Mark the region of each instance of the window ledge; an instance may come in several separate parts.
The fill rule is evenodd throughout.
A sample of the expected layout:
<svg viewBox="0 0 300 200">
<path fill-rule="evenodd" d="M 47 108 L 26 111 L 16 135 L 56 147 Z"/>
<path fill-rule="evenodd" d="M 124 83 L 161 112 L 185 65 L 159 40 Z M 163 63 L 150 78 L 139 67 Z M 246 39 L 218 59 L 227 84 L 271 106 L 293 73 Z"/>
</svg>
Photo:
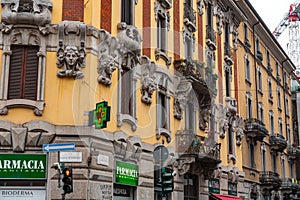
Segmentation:
<svg viewBox="0 0 300 200">
<path fill-rule="evenodd" d="M 246 78 L 245 81 L 250 87 L 252 84 L 250 80 Z"/>
<path fill-rule="evenodd" d="M 161 58 L 165 61 L 167 66 L 170 66 L 171 64 L 172 59 L 173 58 L 169 57 L 168 56 L 165 52 L 158 48 L 156 48 L 155 51 L 155 58 L 157 61 L 160 57 Z"/>
<path fill-rule="evenodd" d="M 31 108 L 34 109 L 34 114 L 38 116 L 42 116 L 45 104 L 44 101 L 39 101 L 24 99 L 12 99 L 10 100 L 0 100 L 0 115 L 6 115 L 8 112 L 8 108 L 17 107 L 27 108 Z"/>
<path fill-rule="evenodd" d="M 160 139 L 161 135 L 165 136 L 167 140 L 168 143 L 171 142 L 171 131 L 164 128 L 157 128 L 156 131 L 156 138 L 159 139 Z"/>
<path fill-rule="evenodd" d="M 118 114 L 117 119 L 118 117 L 118 124 L 116 124 L 120 127 L 122 126 L 123 122 L 126 122 L 130 124 L 131 126 L 132 131 L 136 131 L 137 127 L 137 120 L 135 118 L 128 114 L 120 114 L 122 113 Z"/>
<path fill-rule="evenodd" d="M 263 91 L 260 89 L 258 89 L 258 92 L 262 95 L 263 95 Z"/>
</svg>

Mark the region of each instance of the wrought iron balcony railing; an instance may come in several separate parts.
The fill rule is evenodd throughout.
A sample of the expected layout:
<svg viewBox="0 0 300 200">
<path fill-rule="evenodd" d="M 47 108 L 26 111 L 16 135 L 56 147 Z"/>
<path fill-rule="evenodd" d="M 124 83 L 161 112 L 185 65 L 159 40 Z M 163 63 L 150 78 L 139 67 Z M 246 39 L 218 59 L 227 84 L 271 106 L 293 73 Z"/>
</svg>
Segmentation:
<svg viewBox="0 0 300 200">
<path fill-rule="evenodd" d="M 199 80 L 203 79 L 205 75 L 205 64 L 203 63 L 197 62 L 190 59 L 179 59 L 174 61 L 174 66 L 175 70 L 185 76 L 191 76 Z"/>
<path fill-rule="evenodd" d="M 278 134 L 276 135 L 271 135 L 269 139 L 270 147 L 271 145 L 271 150 L 278 152 L 283 152 L 283 151 L 287 146 L 287 142 L 283 135 Z"/>
<path fill-rule="evenodd" d="M 178 154 L 181 156 L 183 155 L 188 156 L 192 156 L 198 158 L 201 163 L 201 160 L 205 161 L 210 160 L 211 162 L 215 162 L 216 164 L 220 162 L 220 143 L 216 143 L 210 140 L 200 136 L 193 134 L 189 134 L 188 131 L 181 131 L 176 134 L 176 141 Z"/>
<path fill-rule="evenodd" d="M 262 141 L 264 137 L 269 136 L 268 131 L 265 127 L 265 124 L 261 121 L 257 119 L 253 118 L 249 118 L 245 120 L 245 132 L 249 138 L 250 136 L 256 140 Z"/>
<path fill-rule="evenodd" d="M 190 31 L 195 32 L 196 30 L 196 11 L 190 6 L 188 5 L 190 4 L 185 3 L 184 6 L 184 22 L 186 26 L 187 26 Z"/>
<path fill-rule="evenodd" d="M 262 171 L 259 176 L 259 180 L 261 184 L 261 185 L 272 186 L 281 186 L 282 181 L 279 177 L 279 174 L 271 171 Z"/>
</svg>

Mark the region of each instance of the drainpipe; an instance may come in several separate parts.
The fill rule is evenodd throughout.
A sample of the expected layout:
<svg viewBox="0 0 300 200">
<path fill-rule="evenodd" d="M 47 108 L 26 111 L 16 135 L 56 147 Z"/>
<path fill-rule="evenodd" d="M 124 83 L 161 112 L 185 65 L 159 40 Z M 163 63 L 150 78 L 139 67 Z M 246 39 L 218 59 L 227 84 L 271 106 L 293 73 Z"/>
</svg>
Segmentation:
<svg viewBox="0 0 300 200">
<path fill-rule="evenodd" d="M 256 48 L 255 33 L 255 26 L 259 24 L 260 23 L 259 21 L 257 22 L 256 23 L 252 25 L 252 31 L 253 39 L 254 55 L 254 59 L 255 75 L 255 89 L 256 93 L 255 91 L 256 99 L 256 119 L 260 118 L 259 117 L 259 112 L 258 97 L 258 93 L 257 78 L 258 78 L 257 75 L 257 71 L 256 56 Z"/>
</svg>

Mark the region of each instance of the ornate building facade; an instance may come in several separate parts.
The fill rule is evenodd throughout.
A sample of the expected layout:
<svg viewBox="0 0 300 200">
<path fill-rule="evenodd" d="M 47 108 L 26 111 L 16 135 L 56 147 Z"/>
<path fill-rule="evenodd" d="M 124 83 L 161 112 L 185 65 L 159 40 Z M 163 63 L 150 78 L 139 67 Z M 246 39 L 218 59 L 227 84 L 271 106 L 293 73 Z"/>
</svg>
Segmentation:
<svg viewBox="0 0 300 200">
<path fill-rule="evenodd" d="M 160 168 L 171 169 L 174 173 L 174 191 L 165 195 L 165 199 L 249 199 L 276 198 L 284 188 L 279 180 L 271 185 L 267 176 L 294 178 L 296 170 L 295 165 L 297 154 L 291 154 L 292 145 L 286 150 L 287 145 L 297 141 L 292 134 L 295 127 L 292 112 L 292 95 L 288 85 L 294 67 L 264 25 L 255 26 L 254 18 L 262 22 L 250 4 L 226 0 L 112 0 L 1 0 L 0 62 L 2 66 L 0 70 L 0 191 L 0 199 L 12 199 L 14 195 L 21 195 L 23 199 L 61 199 L 60 176 L 54 166 L 72 167 L 74 192 L 66 195 L 66 199 L 162 199 Z M 254 103 L 249 105 L 250 99 L 270 112 L 266 127 L 258 116 L 266 112 L 255 108 Z M 66 144 L 75 144 L 76 150 L 56 152 L 51 144 Z M 266 92 L 262 83 L 260 92 L 258 77 L 268 77 L 270 92 Z M 246 56 L 253 63 L 249 69 L 249 80 L 245 77 L 248 72 L 244 68 Z M 274 87 L 282 100 L 269 101 Z M 282 82 L 278 80 L 273 69 L 277 60 Z M 244 40 L 243 34 L 249 25 L 249 47 Z M 261 74 L 255 78 L 254 70 L 261 70 Z M 265 161 L 261 152 L 270 153 Z M 268 58 L 266 64 L 259 56 Z M 254 159 L 254 155 L 260 157 L 262 161 Z M 256 198 L 251 193 L 258 190 Z M 273 126 L 278 119 L 278 127 Z M 273 168 L 269 164 L 273 158 Z M 269 99 L 263 98 L 263 92 Z M 260 50 L 256 44 L 261 44 Z M 277 107 L 282 101 L 282 107 Z M 261 43 L 255 41 L 257 37 Z"/>
</svg>

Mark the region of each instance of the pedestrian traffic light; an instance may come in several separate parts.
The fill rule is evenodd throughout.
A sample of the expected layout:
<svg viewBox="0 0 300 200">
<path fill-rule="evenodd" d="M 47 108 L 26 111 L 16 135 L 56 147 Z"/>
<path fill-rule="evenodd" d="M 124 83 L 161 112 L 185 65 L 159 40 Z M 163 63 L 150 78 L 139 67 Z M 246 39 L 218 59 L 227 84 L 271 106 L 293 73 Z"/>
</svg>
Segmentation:
<svg viewBox="0 0 300 200">
<path fill-rule="evenodd" d="M 161 174 L 162 184 L 161 182 L 162 192 L 163 194 L 167 194 L 173 192 L 174 188 L 174 182 L 173 169 L 164 167 L 161 170 Z"/>
<path fill-rule="evenodd" d="M 63 176 L 62 180 L 63 184 L 63 190 L 65 194 L 68 193 L 74 192 L 73 191 L 73 185 L 72 172 L 72 168 L 65 168 L 63 171 Z"/>
</svg>

